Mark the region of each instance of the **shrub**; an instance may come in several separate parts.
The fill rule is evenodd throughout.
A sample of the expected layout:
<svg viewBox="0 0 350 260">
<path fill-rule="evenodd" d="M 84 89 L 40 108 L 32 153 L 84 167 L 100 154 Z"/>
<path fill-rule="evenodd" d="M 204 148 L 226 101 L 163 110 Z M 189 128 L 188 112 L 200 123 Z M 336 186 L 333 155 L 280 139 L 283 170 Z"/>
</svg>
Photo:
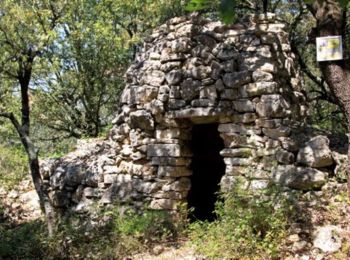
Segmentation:
<svg viewBox="0 0 350 260">
<path fill-rule="evenodd" d="M 282 196 L 277 188 L 272 186 L 258 193 L 243 189 L 238 184 L 229 194 L 221 195 L 221 200 L 217 202 L 216 207 L 217 220 L 213 222 L 195 222 L 190 225 L 190 236 L 191 242 L 199 252 L 209 257 L 236 259 L 259 259 L 272 258 L 277 256 L 287 235 L 287 231 L 289 220 L 292 210 L 291 204 Z"/>
</svg>

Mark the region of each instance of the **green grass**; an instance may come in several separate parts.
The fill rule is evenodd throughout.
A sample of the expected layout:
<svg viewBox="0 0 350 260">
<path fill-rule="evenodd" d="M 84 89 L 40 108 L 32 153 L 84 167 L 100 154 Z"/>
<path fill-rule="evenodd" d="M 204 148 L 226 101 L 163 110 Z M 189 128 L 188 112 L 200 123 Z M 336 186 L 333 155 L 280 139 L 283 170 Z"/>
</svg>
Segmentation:
<svg viewBox="0 0 350 260">
<path fill-rule="evenodd" d="M 11 189 L 21 181 L 28 173 L 28 164 L 27 157 L 25 153 L 21 148 L 15 147 L 11 147 L 0 144 L 0 186 L 7 190 Z"/>
<path fill-rule="evenodd" d="M 119 259 L 137 253 L 146 251 L 156 244 L 176 239 L 178 233 L 174 227 L 172 217 L 166 212 L 147 210 L 140 214 L 130 210 L 120 214 L 120 208 L 116 206 L 111 210 L 103 212 L 99 212 L 99 221 L 107 217 L 110 220 L 103 224 L 94 226 L 80 216 L 71 216 L 70 221 L 60 224 L 57 231 L 53 237 L 49 238 L 46 231 L 45 223 L 41 221 L 34 221 L 29 223 L 25 223 L 15 227 L 11 227 L 8 223 L 0 223 L 0 259 Z"/>
</svg>

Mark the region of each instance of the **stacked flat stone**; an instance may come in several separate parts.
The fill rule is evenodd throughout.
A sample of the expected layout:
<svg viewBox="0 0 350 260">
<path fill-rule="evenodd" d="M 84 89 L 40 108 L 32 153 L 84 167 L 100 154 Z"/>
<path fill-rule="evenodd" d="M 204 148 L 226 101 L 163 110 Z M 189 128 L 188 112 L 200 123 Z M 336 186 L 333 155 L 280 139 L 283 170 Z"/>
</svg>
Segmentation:
<svg viewBox="0 0 350 260">
<path fill-rule="evenodd" d="M 254 189 L 264 188 L 270 181 L 276 181 L 291 188 L 304 189 L 319 187 L 326 182 L 327 173 L 314 168 L 323 168 L 333 164 L 327 141 L 321 137 L 314 138 L 299 151 L 300 145 L 293 137 L 293 133 L 303 124 L 307 112 L 299 72 L 294 61 L 284 24 L 278 22 L 272 14 L 247 17 L 245 21 L 229 26 L 197 16 L 173 18 L 153 32 L 146 40 L 142 50 L 126 74 L 127 85 L 121 96 L 119 110 L 108 140 L 99 142 L 80 154 L 76 152 L 68 156 L 42 166 L 43 173 L 56 206 L 83 212 L 93 200 L 107 205 L 116 201 L 140 207 L 145 205 L 155 209 L 175 210 L 186 198 L 191 186 L 191 173 L 190 166 L 192 154 L 189 148 L 192 126 L 196 124 L 217 123 L 219 132 L 226 146 L 220 153 L 226 165 L 226 171 L 221 181 L 221 189 L 226 192 L 234 185 L 239 176 L 248 185 Z M 312 151 L 326 147 L 326 152 L 316 155 Z"/>
</svg>

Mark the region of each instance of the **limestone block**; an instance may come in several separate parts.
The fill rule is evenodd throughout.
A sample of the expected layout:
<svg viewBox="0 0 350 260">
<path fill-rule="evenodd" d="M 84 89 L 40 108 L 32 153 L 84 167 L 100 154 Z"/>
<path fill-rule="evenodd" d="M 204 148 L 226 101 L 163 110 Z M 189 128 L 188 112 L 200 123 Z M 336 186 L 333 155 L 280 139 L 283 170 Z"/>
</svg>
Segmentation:
<svg viewBox="0 0 350 260">
<path fill-rule="evenodd" d="M 122 144 L 122 150 L 120 152 L 121 155 L 126 157 L 130 156 L 133 152 L 133 150 L 132 146 L 128 144 L 124 144 L 123 146 Z"/>
<path fill-rule="evenodd" d="M 194 79 L 201 80 L 208 78 L 209 78 L 212 72 L 210 67 L 201 65 L 199 66 L 193 67 L 191 70 L 191 75 Z"/>
<path fill-rule="evenodd" d="M 161 57 L 159 53 L 155 52 L 151 52 L 149 55 L 149 59 L 152 60 L 160 60 L 160 56 Z"/>
<path fill-rule="evenodd" d="M 253 102 L 249 100 L 245 99 L 241 99 L 239 100 L 233 101 L 233 105 L 236 111 L 239 112 L 254 112 L 255 110 L 255 106 Z"/>
<path fill-rule="evenodd" d="M 156 130 L 156 139 L 176 139 L 187 140 L 190 138 L 189 133 L 183 130 L 184 129 L 174 128 L 170 128 L 168 129 L 160 129 Z"/>
<path fill-rule="evenodd" d="M 286 116 L 286 112 L 290 107 L 290 106 L 282 96 L 277 94 L 272 94 L 274 95 L 264 95 L 260 98 L 260 102 L 256 104 L 256 110 L 259 116 L 262 117 L 276 118 Z"/>
<path fill-rule="evenodd" d="M 144 110 L 137 110 L 139 111 L 131 112 L 130 115 L 130 124 L 131 128 L 139 128 L 145 130 L 153 130 L 154 128 L 154 121 L 150 113 Z"/>
<path fill-rule="evenodd" d="M 131 162 L 126 161 L 122 160 L 120 163 L 119 168 L 118 166 L 119 170 L 119 173 L 130 173 L 132 169 L 133 163 Z"/>
<path fill-rule="evenodd" d="M 273 75 L 270 73 L 260 70 L 255 70 L 254 72 L 253 70 L 252 77 L 253 81 L 257 82 L 262 81 L 266 81 L 268 82 L 273 81 Z"/>
<path fill-rule="evenodd" d="M 213 49 L 216 45 L 217 44 L 216 40 L 212 37 L 208 36 L 210 35 L 201 34 L 199 35 L 194 37 L 195 41 L 207 47 L 209 47 L 209 49 Z"/>
<path fill-rule="evenodd" d="M 252 123 L 256 121 L 257 117 L 255 113 L 246 113 L 242 114 L 236 114 L 232 116 L 232 122 L 235 123 L 244 123 L 244 124 L 248 123 Z M 258 124 L 257 127 L 259 127 Z"/>
<path fill-rule="evenodd" d="M 49 193 L 49 195 L 51 202 L 54 207 L 63 207 L 68 205 L 69 203 L 70 197 L 70 193 L 69 193 L 65 191 L 53 191 Z"/>
<path fill-rule="evenodd" d="M 227 148 L 220 151 L 220 155 L 224 157 L 232 157 L 247 158 L 251 156 L 252 156 L 252 149 L 248 148 L 241 148 L 233 149 Z"/>
<path fill-rule="evenodd" d="M 186 198 L 187 196 L 187 192 L 168 191 L 159 191 L 153 194 L 152 193 L 152 197 L 158 199 L 165 199 L 178 200 L 182 200 Z"/>
<path fill-rule="evenodd" d="M 222 60 L 226 60 L 235 59 L 239 57 L 239 53 L 236 52 L 238 51 L 227 49 L 220 49 L 216 55 L 218 59 Z M 215 53 L 214 51 L 213 53 Z"/>
<path fill-rule="evenodd" d="M 285 29 L 286 25 L 282 23 L 276 23 L 274 24 L 258 24 L 257 27 L 258 30 L 264 32 L 268 32 L 277 33 L 281 32 Z"/>
<path fill-rule="evenodd" d="M 146 182 L 140 179 L 137 179 L 133 180 L 133 186 L 136 191 L 146 194 L 150 194 L 159 191 L 161 188 L 161 183 L 157 182 Z"/>
<path fill-rule="evenodd" d="M 272 53 L 270 49 L 270 46 L 265 46 L 267 45 L 258 47 L 256 52 L 258 52 L 256 53 L 262 57 L 267 58 L 272 58 Z"/>
<path fill-rule="evenodd" d="M 258 127 L 267 128 L 277 128 L 281 126 L 282 124 L 282 119 L 272 119 L 262 118 L 258 118 L 255 122 L 255 123 Z"/>
<path fill-rule="evenodd" d="M 224 161 L 226 165 L 241 166 L 247 166 L 251 165 L 252 162 L 251 159 L 247 158 L 224 158 Z"/>
<path fill-rule="evenodd" d="M 310 190 L 322 187 L 326 183 L 328 176 L 327 172 L 323 172 L 316 169 L 312 168 L 297 167 L 293 165 L 288 165 L 284 166 L 277 166 L 273 171 L 274 180 L 281 185 L 300 190 Z"/>
<path fill-rule="evenodd" d="M 168 22 L 169 24 L 176 25 L 187 21 L 187 17 L 183 16 L 179 17 L 177 17 L 171 18 Z"/>
<path fill-rule="evenodd" d="M 169 93 L 169 97 L 172 99 L 180 99 L 181 97 L 180 86 L 171 86 L 170 89 Z"/>
<path fill-rule="evenodd" d="M 151 112 L 151 113 L 154 117 L 157 122 L 161 121 L 161 118 L 159 117 L 162 117 L 165 111 L 164 103 L 159 100 L 154 100 L 149 103 L 149 107 L 146 106 L 146 109 Z"/>
<path fill-rule="evenodd" d="M 158 177 L 162 178 L 163 177 L 176 177 L 174 178 L 180 177 L 184 177 L 189 176 L 193 173 L 186 167 L 176 166 L 159 166 L 158 169 L 158 174 L 157 172 Z"/>
<path fill-rule="evenodd" d="M 142 77 L 142 79 L 141 84 L 145 84 L 158 87 L 162 85 L 165 79 L 165 75 L 164 72 L 155 70 L 152 71 L 148 72 Z"/>
<path fill-rule="evenodd" d="M 118 174 L 104 174 L 104 178 L 103 182 L 106 184 L 111 184 L 115 182 L 116 182 L 117 178 L 118 178 Z"/>
<path fill-rule="evenodd" d="M 238 35 L 236 36 L 229 36 L 226 38 L 222 40 L 224 40 L 224 44 L 227 45 L 231 45 L 238 44 L 240 40 Z"/>
<path fill-rule="evenodd" d="M 217 98 L 217 94 L 216 87 L 214 86 L 209 86 L 201 88 L 199 96 L 200 99 L 205 99 L 216 100 Z"/>
<path fill-rule="evenodd" d="M 269 186 L 270 182 L 269 180 L 250 180 L 249 183 L 249 188 L 254 191 L 264 190 L 265 189 Z"/>
<path fill-rule="evenodd" d="M 226 30 L 224 33 L 225 38 L 228 37 L 233 36 L 237 36 L 245 33 L 247 31 L 243 29 L 228 29 L 230 30 Z"/>
<path fill-rule="evenodd" d="M 190 51 L 191 49 L 191 41 L 189 38 L 185 37 L 176 39 L 175 40 L 170 42 L 170 46 L 171 50 L 175 53 L 185 53 Z"/>
<path fill-rule="evenodd" d="M 191 182 L 189 178 L 185 177 L 182 177 L 177 180 L 173 182 L 168 183 L 164 185 L 163 184 L 162 190 L 165 191 L 189 191 L 191 187 Z"/>
<path fill-rule="evenodd" d="M 275 13 L 271 13 L 267 12 L 267 13 L 256 14 L 254 17 L 254 21 L 259 23 L 266 22 L 274 22 L 276 18 L 276 14 Z"/>
<path fill-rule="evenodd" d="M 279 140 L 270 139 L 270 138 L 266 141 L 265 146 L 265 148 L 268 149 L 272 149 L 280 147 L 281 144 Z"/>
<path fill-rule="evenodd" d="M 160 69 L 160 70 L 164 72 L 168 72 L 174 69 L 179 69 L 181 66 L 182 62 L 178 61 L 170 61 L 168 62 L 167 62 L 163 64 L 161 64 Z"/>
<path fill-rule="evenodd" d="M 278 149 L 276 153 L 276 159 L 279 163 L 287 165 L 289 164 L 293 164 L 295 160 L 295 157 L 293 153 L 287 151 L 282 149 Z"/>
<path fill-rule="evenodd" d="M 283 137 L 279 138 L 279 139 L 283 148 L 284 149 L 288 151 L 295 152 L 299 150 L 299 146 L 297 142 L 291 138 L 289 137 Z"/>
<path fill-rule="evenodd" d="M 248 140 L 247 136 L 243 136 L 239 134 L 231 133 L 221 133 L 220 135 L 223 140 L 224 140 L 225 146 L 225 147 L 234 148 L 246 147 L 250 147 L 249 143 L 248 145 Z"/>
<path fill-rule="evenodd" d="M 181 146 L 178 144 L 151 144 L 147 146 L 147 156 L 148 158 L 153 157 L 180 157 L 182 156 L 181 151 Z"/>
<path fill-rule="evenodd" d="M 226 87 L 232 88 L 236 88 L 243 85 L 251 82 L 251 76 L 250 72 L 246 71 L 241 71 L 243 72 L 238 72 L 228 73 L 224 74 L 223 79 L 223 81 Z"/>
<path fill-rule="evenodd" d="M 118 199 L 118 201 L 125 201 L 129 200 L 133 189 L 132 182 L 124 182 L 122 183 L 114 183 L 106 190 L 104 192 L 101 197 L 100 202 L 104 204 L 111 204 L 116 199 Z"/>
<path fill-rule="evenodd" d="M 333 151 L 332 154 L 332 156 L 335 162 L 336 166 L 334 170 L 335 175 L 339 183 L 340 182 L 346 182 L 348 177 L 347 176 L 347 168 L 348 158 L 347 154 L 343 154 Z"/>
<path fill-rule="evenodd" d="M 297 157 L 297 163 L 311 167 L 318 168 L 329 166 L 333 164 L 332 152 L 329 148 L 329 140 L 327 137 L 323 136 L 316 136 L 306 143 L 304 147 L 300 149 L 298 154 Z"/>
<path fill-rule="evenodd" d="M 236 89 L 225 89 L 221 92 L 220 96 L 222 100 L 235 100 L 239 97 L 238 92 L 238 90 Z"/>
<path fill-rule="evenodd" d="M 220 187 L 222 192 L 228 192 L 232 190 L 239 185 L 240 188 L 245 189 L 249 187 L 249 183 L 248 182 L 244 177 L 240 176 L 232 176 L 224 175 L 221 180 L 220 183 Z"/>
<path fill-rule="evenodd" d="M 220 109 L 225 109 L 229 110 L 233 109 L 233 106 L 231 101 L 226 100 L 222 100 L 218 102 L 217 107 L 222 108 Z"/>
<path fill-rule="evenodd" d="M 198 96 L 199 96 L 199 92 L 201 84 L 201 82 L 196 80 L 188 79 L 186 79 L 181 85 L 181 91 L 180 89 L 181 95 L 181 97 L 185 100 L 191 100 Z"/>
<path fill-rule="evenodd" d="M 192 100 L 191 105 L 193 107 L 215 107 L 217 103 L 215 100 L 207 99 L 194 99 L 196 100 Z"/>
<path fill-rule="evenodd" d="M 212 61 L 211 65 L 211 69 L 212 73 L 211 74 L 211 78 L 217 80 L 220 78 L 223 68 L 221 64 L 220 63 L 216 61 Z"/>
<path fill-rule="evenodd" d="M 222 92 L 225 88 L 225 86 L 222 80 L 220 79 L 219 79 L 215 82 L 215 86 L 218 91 Z"/>
<path fill-rule="evenodd" d="M 342 230 L 340 227 L 332 225 L 328 225 L 321 227 L 317 227 L 313 235 L 314 236 L 313 243 L 314 247 L 321 249 L 324 253 L 332 253 L 336 252 L 340 250 L 342 246 Z"/>
<path fill-rule="evenodd" d="M 169 85 L 176 85 L 180 83 L 182 79 L 182 77 L 183 75 L 181 70 L 173 70 L 169 72 L 168 72 L 165 77 L 166 81 Z"/>
<path fill-rule="evenodd" d="M 85 177 L 85 172 L 83 168 L 80 165 L 70 164 L 66 166 L 64 170 L 65 171 L 64 180 L 64 184 L 70 186 L 76 186 L 82 183 Z"/>
<path fill-rule="evenodd" d="M 198 26 L 191 24 L 186 24 L 184 25 L 180 25 L 182 26 L 178 27 L 175 33 L 175 37 L 177 38 L 184 37 L 190 37 L 196 34 L 199 30 Z"/>
<path fill-rule="evenodd" d="M 190 159 L 186 158 L 168 157 L 152 157 L 151 164 L 154 165 L 172 166 L 189 166 L 190 162 L 191 162 Z"/>
<path fill-rule="evenodd" d="M 177 99 L 170 99 L 168 103 L 168 106 L 170 110 L 175 110 L 180 109 L 186 106 L 186 101 Z"/>
<path fill-rule="evenodd" d="M 168 101 L 169 97 L 169 94 L 170 90 L 169 86 L 165 85 L 163 85 L 159 87 L 158 95 L 157 98 L 159 101 L 164 102 Z"/>
<path fill-rule="evenodd" d="M 268 128 L 263 128 L 262 130 L 265 135 L 273 139 L 279 139 L 281 137 L 288 137 L 290 135 L 291 129 L 289 127 L 285 126 L 283 126 L 276 128 L 272 129 Z"/>
<path fill-rule="evenodd" d="M 243 166 L 226 165 L 225 171 L 225 175 L 232 176 L 243 176 L 247 173 L 248 169 L 247 167 Z"/>
<path fill-rule="evenodd" d="M 89 199 L 93 198 L 98 197 L 98 189 L 95 189 L 90 187 L 86 187 L 83 191 L 83 195 L 84 197 Z"/>
<path fill-rule="evenodd" d="M 114 165 L 105 165 L 103 168 L 103 173 L 106 174 L 114 174 L 119 173 L 120 170 L 119 170 L 118 166 Z"/>
<path fill-rule="evenodd" d="M 133 177 L 129 174 L 105 174 L 104 177 L 104 183 L 109 184 L 118 183 L 122 183 L 131 182 L 132 178 Z"/>
<path fill-rule="evenodd" d="M 182 53 L 173 53 L 171 49 L 169 48 L 162 50 L 161 55 L 161 63 L 177 62 L 186 60 L 186 56 Z M 162 69 L 162 64 L 161 67 Z"/>
<path fill-rule="evenodd" d="M 246 135 L 259 134 L 261 133 L 261 129 L 242 125 L 238 124 L 233 124 L 230 123 L 226 124 L 220 124 L 218 130 L 219 132 L 230 133 L 238 133 L 242 135 Z"/>
<path fill-rule="evenodd" d="M 256 151 L 254 154 L 255 157 L 264 157 L 275 156 L 275 155 L 277 151 L 276 149 L 262 148 L 257 150 Z"/>
<path fill-rule="evenodd" d="M 177 204 L 180 202 L 178 200 L 166 199 L 153 199 L 150 204 L 150 208 L 152 209 L 159 210 L 174 210 L 177 208 Z"/>
<path fill-rule="evenodd" d="M 243 97 L 249 97 L 258 96 L 266 94 L 271 94 L 277 92 L 277 86 L 278 86 L 276 82 L 268 82 L 262 81 L 264 82 L 258 82 L 244 86 L 240 89 L 240 92 Z"/>
<path fill-rule="evenodd" d="M 249 45 L 252 46 L 259 46 L 261 44 L 260 39 L 259 39 L 253 34 L 244 34 L 240 36 L 240 43 L 245 46 Z"/>
</svg>

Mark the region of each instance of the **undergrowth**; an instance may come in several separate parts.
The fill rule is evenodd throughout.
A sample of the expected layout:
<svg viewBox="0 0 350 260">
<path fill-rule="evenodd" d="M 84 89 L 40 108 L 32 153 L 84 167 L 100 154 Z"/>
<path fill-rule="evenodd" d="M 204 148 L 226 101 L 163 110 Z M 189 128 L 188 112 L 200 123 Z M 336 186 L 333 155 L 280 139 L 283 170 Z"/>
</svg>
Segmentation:
<svg viewBox="0 0 350 260">
<path fill-rule="evenodd" d="M 28 163 L 26 155 L 24 151 L 20 148 L 16 147 L 12 147 L 0 144 L 0 186 L 5 189 L 8 190 L 12 189 L 15 186 L 28 174 Z"/>
<path fill-rule="evenodd" d="M 196 249 L 199 252 L 210 258 L 221 259 L 269 259 L 277 257 L 284 244 L 291 215 L 293 211 L 291 205 L 285 197 L 281 195 L 278 188 L 272 186 L 258 193 L 243 189 L 238 185 L 232 191 L 225 195 L 221 195 L 221 199 L 216 204 L 216 211 L 217 218 L 214 222 L 199 221 L 192 223 L 189 227 L 189 232 L 190 242 Z"/>
<path fill-rule="evenodd" d="M 101 219 L 106 218 L 109 220 L 102 223 L 92 225 L 90 221 L 82 220 L 74 221 L 80 217 L 71 217 L 69 222 L 65 222 L 60 224 L 57 231 L 53 237 L 49 238 L 46 232 L 45 223 L 41 221 L 37 221 L 26 223 L 16 227 L 11 227 L 4 223 L 0 223 L 0 259 L 121 259 L 125 257 L 139 252 L 146 251 L 155 244 L 175 239 L 178 235 L 178 230 L 176 230 L 170 215 L 165 212 L 147 210 L 140 214 L 130 209 L 122 214 L 117 206 L 115 208 L 100 215 Z"/>
</svg>

